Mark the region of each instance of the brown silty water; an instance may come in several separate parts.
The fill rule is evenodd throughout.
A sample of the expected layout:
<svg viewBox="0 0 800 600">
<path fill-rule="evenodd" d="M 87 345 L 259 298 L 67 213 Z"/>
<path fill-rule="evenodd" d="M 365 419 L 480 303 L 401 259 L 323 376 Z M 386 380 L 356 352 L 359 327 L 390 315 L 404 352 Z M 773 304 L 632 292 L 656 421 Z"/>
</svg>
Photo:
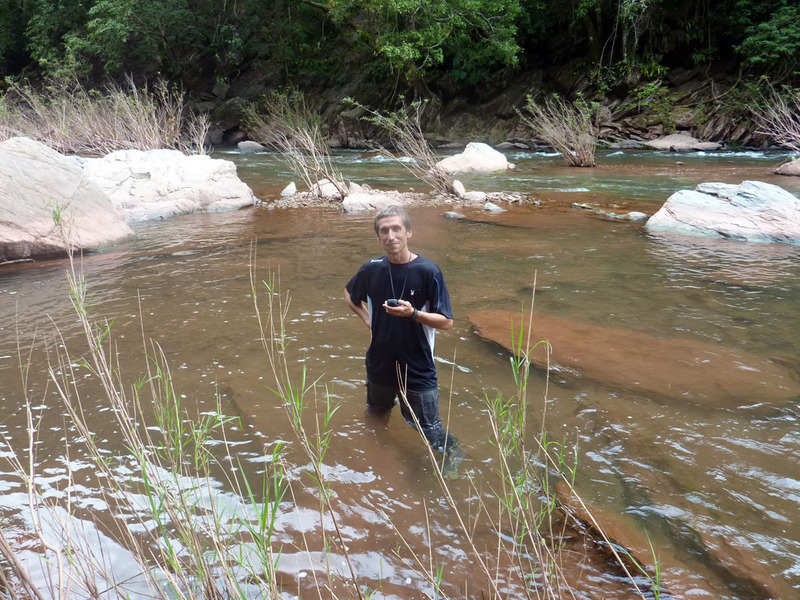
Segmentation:
<svg viewBox="0 0 800 600">
<path fill-rule="evenodd" d="M 531 382 L 531 435 L 538 431 L 543 413 L 549 439 L 564 440 L 579 453 L 575 486 L 588 505 L 615 516 L 615 527 L 646 531 L 661 558 L 668 590 L 680 598 L 708 592 L 729 599 L 789 598 L 800 589 L 800 531 L 793 525 L 800 501 L 800 480 L 796 366 L 800 340 L 797 247 L 656 238 L 645 233 L 640 224 L 607 220 L 569 206 L 574 202 L 594 202 L 610 210 L 654 212 L 668 193 L 704 180 L 761 179 L 799 190 L 765 173 L 764 162 L 702 159 L 644 158 L 580 173 L 536 157 L 520 160 L 512 185 L 529 187 L 542 206 L 517 206 L 497 217 L 459 206 L 469 219 L 456 221 L 441 216 L 448 207 L 414 208 L 413 250 L 441 264 L 456 314 L 454 329 L 436 336 L 443 415 L 466 452 L 458 480 L 450 482 L 453 497 L 473 528 L 475 547 L 492 557 L 499 531 L 507 542 L 513 532 L 472 521 L 481 501 L 492 507 L 498 460 L 484 398 L 514 394 L 508 350 L 479 336 L 468 317 L 488 310 L 519 314 L 528 309 L 536 280 L 535 313 L 557 320 L 549 333 L 557 352 L 568 345 L 572 362 L 554 366 L 548 381 L 540 365 Z M 227 413 L 241 418 L 241 427 L 232 432 L 244 469 L 256 477 L 264 468 L 263 456 L 280 440 L 289 440 L 297 508 L 283 507 L 278 530 L 284 546 L 280 571 L 284 590 L 298 593 L 314 586 L 314 563 L 291 543 L 306 534 L 312 547 L 321 534 L 316 494 L 302 472 L 305 463 L 293 442 L 285 411 L 273 393 L 250 294 L 251 243 L 260 279 L 274 271 L 291 299 L 287 322 L 292 363 L 323 384 L 339 407 L 326 463 L 335 494 L 334 507 L 361 582 L 390 598 L 420 597 L 433 591 L 411 559 L 417 554 L 426 568 L 443 569 L 442 592 L 452 597 L 484 597 L 491 593 L 452 508 L 445 501 L 421 441 L 396 412 L 385 426 L 364 419 L 363 361 L 369 333 L 341 300 L 345 282 L 368 257 L 381 254 L 368 215 L 345 215 L 334 209 L 252 209 L 232 213 L 194 215 L 137 226 L 138 241 L 84 258 L 83 267 L 98 316 L 111 319 L 125 375 L 133 380 L 143 372 L 142 332 L 162 346 L 190 414 L 214 410 L 217 391 Z M 43 420 L 37 458 L 55 498 L 63 498 L 64 434 L 59 431 L 63 412 L 45 376 L 44 337 L 56 322 L 68 345 L 79 344 L 80 335 L 68 302 L 63 260 L 0 271 L 0 391 L 7 444 L 18 449 L 28 444 L 17 345 L 34 347 L 27 390 Z M 608 560 L 602 548 L 571 527 L 565 530 L 560 558 L 578 598 L 635 597 L 630 584 Z M 722 357 L 712 371 L 722 382 L 740 377 L 755 389 L 769 380 L 769 393 L 736 394 L 696 383 L 680 363 L 698 348 Z M 283 184 L 274 161 L 261 166 L 239 158 L 241 173 L 260 197 L 274 197 Z M 88 376 L 86 401 L 96 437 L 118 451 L 118 434 Z M 22 485 L 5 467 L 3 513 L 16 532 L 24 525 Z M 500 559 L 495 583 L 509 597 L 525 594 L 526 581 L 515 578 L 513 564 Z M 86 487 L 76 492 L 87 520 L 97 486 L 87 477 Z M 403 177 L 392 166 L 379 166 L 388 179 Z M 639 356 L 619 363 L 620 348 Z M 769 367 L 786 378 L 776 387 Z M 582 326 L 593 327 L 591 337 L 580 336 Z M 660 387 L 643 384 L 657 374 Z M 111 517 L 94 510 L 102 523 Z M 338 552 L 333 565 L 344 568 Z"/>
</svg>

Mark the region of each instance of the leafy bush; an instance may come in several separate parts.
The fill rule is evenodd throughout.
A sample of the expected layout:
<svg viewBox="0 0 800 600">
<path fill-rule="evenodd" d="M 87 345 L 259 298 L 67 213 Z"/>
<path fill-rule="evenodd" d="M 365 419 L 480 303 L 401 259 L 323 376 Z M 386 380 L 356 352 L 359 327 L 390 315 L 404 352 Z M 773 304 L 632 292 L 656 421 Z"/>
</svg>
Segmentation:
<svg viewBox="0 0 800 600">
<path fill-rule="evenodd" d="M 797 74 L 800 67 L 800 6 L 796 5 L 783 4 L 772 13 L 767 20 L 751 25 L 748 29 L 748 35 L 737 49 L 740 54 L 745 57 L 746 62 L 754 67 L 762 68 Z"/>
<path fill-rule="evenodd" d="M 368 3 L 355 0 L 339 0 L 331 3 L 330 16 L 339 25 L 356 24 L 360 32 L 366 30 L 375 53 L 385 59 L 394 71 L 404 75 L 417 71 L 423 74 L 441 66 L 450 67 L 452 78 L 472 83 L 492 79 L 500 67 L 517 65 L 520 48 L 517 38 L 516 20 L 523 12 L 521 0 L 422 0 L 415 2 L 387 0 L 378 0 Z"/>
</svg>

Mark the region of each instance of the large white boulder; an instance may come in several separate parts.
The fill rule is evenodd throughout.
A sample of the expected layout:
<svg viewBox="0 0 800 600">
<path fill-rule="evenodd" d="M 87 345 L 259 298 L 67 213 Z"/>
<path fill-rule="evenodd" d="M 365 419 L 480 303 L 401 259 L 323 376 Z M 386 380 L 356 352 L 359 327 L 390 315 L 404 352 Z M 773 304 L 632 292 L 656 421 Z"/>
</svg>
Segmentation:
<svg viewBox="0 0 800 600">
<path fill-rule="evenodd" d="M 108 197 L 82 169 L 77 159 L 62 155 L 43 144 L 28 138 L 12 138 L 0 144 L 0 260 L 15 260 L 66 254 L 65 235 L 73 249 L 94 249 L 134 236 L 133 232 Z"/>
<path fill-rule="evenodd" d="M 490 172 L 508 169 L 512 167 L 504 154 L 486 144 L 473 142 L 467 145 L 462 153 L 447 157 L 438 162 L 437 166 L 446 173 L 471 172 Z"/>
<path fill-rule="evenodd" d="M 704 142 L 687 133 L 676 133 L 643 143 L 653 149 L 679 152 L 694 151 L 714 151 L 721 148 L 721 144 L 714 142 Z"/>
<path fill-rule="evenodd" d="M 800 200 L 789 192 L 775 185 L 756 181 L 744 181 L 741 185 L 718 183 L 702 183 L 694 190 L 682 190 L 673 194 L 658 211 L 647 221 L 646 229 L 652 232 L 669 232 L 710 237 L 722 237 L 737 240 L 766 243 L 773 242 L 800 244 Z"/>
<path fill-rule="evenodd" d="M 206 155 L 185 155 L 176 150 L 161 149 L 148 151 L 128 150 L 114 152 L 101 158 L 82 159 L 86 175 L 107 193 L 113 204 L 120 209 L 127 221 L 141 221 L 159 219 L 186 213 L 225 211 L 253 205 L 256 201 L 253 191 L 237 177 L 235 164 L 228 160 L 214 159 Z"/>
</svg>

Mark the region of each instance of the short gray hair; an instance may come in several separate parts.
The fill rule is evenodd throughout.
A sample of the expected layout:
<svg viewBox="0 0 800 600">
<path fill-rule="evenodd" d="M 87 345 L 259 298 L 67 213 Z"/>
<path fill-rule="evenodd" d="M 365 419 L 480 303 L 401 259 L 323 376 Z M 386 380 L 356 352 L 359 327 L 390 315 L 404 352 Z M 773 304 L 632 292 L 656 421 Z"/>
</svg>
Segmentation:
<svg viewBox="0 0 800 600">
<path fill-rule="evenodd" d="M 379 225 L 379 221 L 384 218 L 392 216 L 400 216 L 407 231 L 412 229 L 410 216 L 405 208 L 399 205 L 389 205 L 379 210 L 374 219 L 374 225 L 375 233 L 378 234 Z"/>
</svg>

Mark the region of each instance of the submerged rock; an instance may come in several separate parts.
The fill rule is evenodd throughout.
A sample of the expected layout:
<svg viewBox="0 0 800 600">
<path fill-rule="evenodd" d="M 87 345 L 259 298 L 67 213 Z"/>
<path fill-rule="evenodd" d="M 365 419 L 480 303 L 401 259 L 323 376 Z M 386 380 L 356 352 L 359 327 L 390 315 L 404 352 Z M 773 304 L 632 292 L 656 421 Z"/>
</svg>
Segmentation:
<svg viewBox="0 0 800 600">
<path fill-rule="evenodd" d="M 753 355 L 701 342 L 677 338 L 657 338 L 630 330 L 604 328 L 544 315 L 536 314 L 533 319 L 533 329 L 530 339 L 534 341 L 547 340 L 553 349 L 548 361 L 546 345 L 540 345 L 532 352 L 531 359 L 537 366 L 547 366 L 572 372 L 601 383 L 667 399 L 691 400 L 714 406 L 734 406 L 755 401 L 781 400 L 800 396 L 800 384 L 788 368 Z M 513 350 L 513 338 L 528 339 L 528 331 L 519 336 L 521 315 L 508 311 L 489 310 L 470 313 L 468 317 L 481 337 L 499 344 L 509 350 Z M 527 318 L 524 323 L 527 331 Z"/>
<path fill-rule="evenodd" d="M 647 231 L 673 233 L 711 237 L 720 237 L 743 241 L 766 243 L 778 242 L 800 244 L 800 200 L 789 192 L 775 185 L 756 181 L 745 181 L 740 185 L 717 183 L 704 183 L 697 186 L 695 190 L 681 190 L 672 195 L 659 210 L 647 221 Z"/>
<path fill-rule="evenodd" d="M 661 580 L 662 594 L 677 598 L 710 598 L 715 597 L 713 588 L 706 582 L 705 577 L 691 577 L 686 574 L 699 568 L 694 563 L 689 567 L 659 545 L 656 555 L 658 559 L 658 568 L 654 563 L 654 552 L 647 531 L 643 529 L 630 517 L 599 506 L 587 504 L 586 500 L 578 497 L 564 481 L 560 481 L 555 484 L 556 501 L 560 510 L 580 524 L 594 541 L 607 553 L 622 561 L 632 574 L 639 575 L 643 569 L 652 579 L 659 573 Z"/>
<path fill-rule="evenodd" d="M 482 211 L 492 213 L 497 213 L 506 212 L 507 209 L 505 209 L 492 202 L 486 202 L 484 205 Z"/>
<path fill-rule="evenodd" d="M 634 222 L 641 222 L 647 220 L 648 216 L 644 213 L 639 211 L 632 211 L 622 214 L 617 213 L 596 207 L 586 203 L 573 203 L 571 207 L 590 211 L 607 218 L 617 220 L 626 220 Z"/>
<path fill-rule="evenodd" d="M 67 254 L 63 236 L 67 237 L 73 249 L 91 250 L 134 236 L 133 230 L 126 224 L 121 212 L 114 207 L 110 199 L 82 169 L 77 159 L 65 156 L 34 140 L 27 138 L 13 138 L 0 144 L 0 261 L 26 259 Z"/>
</svg>

